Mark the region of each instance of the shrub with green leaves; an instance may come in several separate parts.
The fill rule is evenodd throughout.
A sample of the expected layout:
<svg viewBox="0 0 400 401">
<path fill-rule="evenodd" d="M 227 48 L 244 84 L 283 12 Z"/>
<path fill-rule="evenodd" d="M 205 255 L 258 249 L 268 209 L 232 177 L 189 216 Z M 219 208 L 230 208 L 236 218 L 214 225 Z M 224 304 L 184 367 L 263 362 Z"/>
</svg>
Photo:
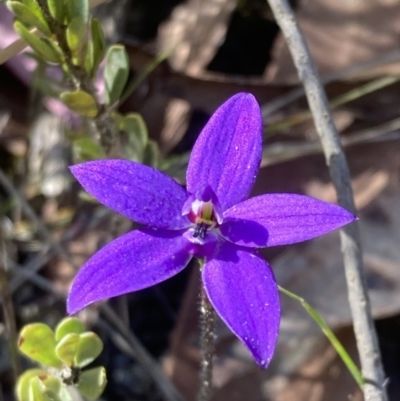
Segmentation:
<svg viewBox="0 0 400 401">
<path fill-rule="evenodd" d="M 16 388 L 16 396 L 19 401 L 68 401 L 72 399 L 67 387 L 75 386 L 82 395 L 90 400 L 95 400 L 101 395 L 107 382 L 105 368 L 101 366 L 83 370 L 87 366 L 95 360 L 103 350 L 103 344 L 100 338 L 93 332 L 87 331 L 82 322 L 72 316 L 62 320 L 54 331 L 44 323 L 35 323 L 27 325 L 21 330 L 18 342 L 18 347 L 23 354 L 41 365 L 41 367 L 27 370 L 19 377 Z"/>
</svg>

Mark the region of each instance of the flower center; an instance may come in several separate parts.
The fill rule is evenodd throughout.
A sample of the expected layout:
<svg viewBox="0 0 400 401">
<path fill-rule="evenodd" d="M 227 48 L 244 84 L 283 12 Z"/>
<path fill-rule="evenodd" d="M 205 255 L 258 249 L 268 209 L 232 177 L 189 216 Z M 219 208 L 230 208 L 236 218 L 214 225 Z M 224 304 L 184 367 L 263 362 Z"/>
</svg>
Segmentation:
<svg viewBox="0 0 400 401">
<path fill-rule="evenodd" d="M 189 220 L 196 225 L 193 235 L 194 238 L 199 237 L 203 239 L 205 238 L 208 229 L 216 227 L 217 223 L 214 214 L 214 210 L 213 205 L 211 201 L 206 202 L 202 202 L 197 200 L 198 201 L 193 202 L 191 210 L 188 216 Z"/>
<path fill-rule="evenodd" d="M 207 231 L 216 227 L 222 223 L 222 211 L 217 197 L 209 185 L 201 188 L 188 198 L 183 207 L 182 215 L 187 215 L 190 221 L 194 225 L 193 236 L 195 238 L 206 239 Z"/>
</svg>

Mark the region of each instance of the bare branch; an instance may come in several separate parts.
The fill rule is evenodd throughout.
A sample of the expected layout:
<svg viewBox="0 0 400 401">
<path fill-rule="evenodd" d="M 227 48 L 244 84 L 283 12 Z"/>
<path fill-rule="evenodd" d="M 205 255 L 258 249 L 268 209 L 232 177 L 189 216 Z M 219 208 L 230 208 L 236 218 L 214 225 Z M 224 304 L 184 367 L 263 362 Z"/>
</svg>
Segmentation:
<svg viewBox="0 0 400 401">
<path fill-rule="evenodd" d="M 299 77 L 303 84 L 308 102 L 313 115 L 315 126 L 322 143 L 325 156 L 338 197 L 339 204 L 351 211 L 356 212 L 347 162 L 341 146 L 339 135 L 334 125 L 327 98 L 304 39 L 300 31 L 293 13 L 287 0 L 267 0 L 286 40 L 298 72 Z M 384 386 L 384 374 L 377 337 L 372 317 L 369 299 L 364 275 L 358 223 L 354 223 L 341 230 L 341 240 L 350 307 L 352 312 L 354 327 L 363 376 L 366 382 L 364 389 L 365 401 L 387 401 L 387 395 Z"/>
</svg>

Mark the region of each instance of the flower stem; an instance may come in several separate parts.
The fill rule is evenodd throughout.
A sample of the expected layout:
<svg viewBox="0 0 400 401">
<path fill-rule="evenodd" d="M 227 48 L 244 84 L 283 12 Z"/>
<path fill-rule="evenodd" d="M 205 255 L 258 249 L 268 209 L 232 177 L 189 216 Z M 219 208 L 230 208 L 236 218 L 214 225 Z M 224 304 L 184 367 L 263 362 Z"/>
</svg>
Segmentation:
<svg viewBox="0 0 400 401">
<path fill-rule="evenodd" d="M 201 331 L 201 342 L 202 360 L 200 376 L 200 387 L 197 399 L 199 401 L 209 401 L 212 394 L 212 372 L 213 366 L 214 346 L 215 324 L 215 313 L 213 308 L 201 283 L 201 294 L 200 313 L 201 319 L 200 323 Z"/>
</svg>

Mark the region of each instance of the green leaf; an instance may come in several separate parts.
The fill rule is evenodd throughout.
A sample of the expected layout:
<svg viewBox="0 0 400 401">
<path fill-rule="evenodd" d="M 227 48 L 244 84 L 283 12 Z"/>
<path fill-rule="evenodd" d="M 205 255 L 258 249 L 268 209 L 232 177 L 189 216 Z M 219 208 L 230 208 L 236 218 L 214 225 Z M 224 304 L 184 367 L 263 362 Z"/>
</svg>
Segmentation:
<svg viewBox="0 0 400 401">
<path fill-rule="evenodd" d="M 15 389 L 17 401 L 29 401 L 30 381 L 33 377 L 37 376 L 41 376 L 43 377 L 47 375 L 46 371 L 42 369 L 30 369 L 25 371 L 22 375 L 20 375 L 17 381 Z"/>
<path fill-rule="evenodd" d="M 104 57 L 106 45 L 104 32 L 100 23 L 97 19 L 92 19 L 91 24 L 91 39 L 88 44 L 88 48 L 85 63 L 85 68 L 89 74 L 93 77 L 97 71 L 100 64 Z"/>
<path fill-rule="evenodd" d="M 63 24 L 64 22 L 65 14 L 65 10 L 64 1 L 62 0 L 47 0 L 48 5 L 51 15 L 59 22 Z"/>
<path fill-rule="evenodd" d="M 67 28 L 66 33 L 67 42 L 73 56 L 77 58 L 78 60 L 78 65 L 82 63 L 79 62 L 84 59 L 84 51 L 87 44 L 87 31 L 88 27 L 86 22 L 80 17 L 76 17 L 72 19 Z"/>
<path fill-rule="evenodd" d="M 105 103 L 112 106 L 119 98 L 126 84 L 128 78 L 130 66 L 129 65 L 129 60 L 124 46 L 120 45 L 114 45 L 109 48 L 106 57 L 106 61 L 104 73 L 105 85 Z"/>
<path fill-rule="evenodd" d="M 94 400 L 98 398 L 102 393 L 107 383 L 106 372 L 104 367 L 98 367 L 83 372 L 77 385 L 77 388 L 82 395 L 90 400 Z"/>
<path fill-rule="evenodd" d="M 83 116 L 91 118 L 95 117 L 97 115 L 98 111 L 97 105 L 95 99 L 88 93 L 82 90 L 78 90 L 71 92 L 65 92 L 61 93 L 60 98 L 71 110 Z"/>
<path fill-rule="evenodd" d="M 78 319 L 74 317 L 67 317 L 60 321 L 55 330 L 55 338 L 57 342 L 61 340 L 66 335 L 71 333 L 80 334 L 86 331 L 86 328 L 84 324 Z"/>
<path fill-rule="evenodd" d="M 96 359 L 103 349 L 103 344 L 101 340 L 95 333 L 91 332 L 87 332 L 80 335 L 80 341 L 78 349 L 74 359 L 74 366 L 81 368 L 91 363 L 95 359 Z"/>
<path fill-rule="evenodd" d="M 105 158 L 105 155 L 103 150 L 99 143 L 94 140 L 88 136 L 84 136 L 86 137 L 81 137 L 74 140 L 72 144 L 74 156 L 81 161 L 85 161 L 94 160 Z"/>
<path fill-rule="evenodd" d="M 75 357 L 77 353 L 80 341 L 80 334 L 70 333 L 63 337 L 57 345 L 55 349 L 56 354 L 58 358 L 68 366 L 71 367 L 73 363 Z"/>
<path fill-rule="evenodd" d="M 29 401 L 61 401 L 57 394 L 55 394 L 52 390 L 48 389 L 40 379 L 39 377 L 33 377 L 30 381 Z"/>
<path fill-rule="evenodd" d="M 61 362 L 57 357 L 55 352 L 56 342 L 54 332 L 47 325 L 40 323 L 34 323 L 25 326 L 21 331 L 18 342 L 18 346 L 22 353 L 23 353 L 30 358 L 42 364 L 49 366 L 60 368 L 62 364 Z"/>
<path fill-rule="evenodd" d="M 362 391 L 365 382 L 361 372 L 351 357 L 330 328 L 326 322 L 316 310 L 312 307 L 302 298 L 288 290 L 280 286 L 278 286 L 279 291 L 284 294 L 300 303 L 303 307 L 319 326 L 336 351 L 359 386 Z"/>
<path fill-rule="evenodd" d="M 83 19 L 87 24 L 89 20 L 89 1 L 87 0 L 66 0 L 67 11 L 67 15 L 68 21 L 72 21 L 74 18 L 79 17 Z"/>
<path fill-rule="evenodd" d="M 60 391 L 59 396 L 61 400 L 62 401 L 75 401 L 76 397 L 75 396 L 71 396 L 71 394 L 66 386 L 63 386 Z"/>
<path fill-rule="evenodd" d="M 14 29 L 29 46 L 45 61 L 52 63 L 61 63 L 62 59 L 61 55 L 57 51 L 50 43 L 48 40 L 42 38 L 38 38 L 35 34 L 31 32 L 20 22 L 16 21 L 14 24 Z"/>
<path fill-rule="evenodd" d="M 159 163 L 160 154 L 158 146 L 156 142 L 151 140 L 149 140 L 147 145 L 144 151 L 143 160 L 143 164 L 145 164 L 152 167 L 157 167 Z"/>
<path fill-rule="evenodd" d="M 148 133 L 146 125 L 141 115 L 137 113 L 129 113 L 123 118 L 121 126 L 122 130 L 129 134 L 129 139 L 131 144 L 141 153 L 142 153 L 148 141 Z"/>
<path fill-rule="evenodd" d="M 125 89 L 121 97 L 120 102 L 123 103 L 129 98 L 131 94 L 137 90 L 137 89 L 151 72 L 152 72 L 165 60 L 170 56 L 174 49 L 174 46 L 172 48 L 159 54 L 153 59 L 137 74 L 133 78 L 128 84 Z"/>
<path fill-rule="evenodd" d="M 8 1 L 6 4 L 8 8 L 12 11 L 19 20 L 23 23 L 30 26 L 35 27 L 45 35 L 47 36 L 51 36 L 51 32 L 47 23 L 41 14 L 39 15 L 29 8 L 24 4 L 17 1 Z"/>
<path fill-rule="evenodd" d="M 48 374 L 46 375 L 40 375 L 39 378 L 47 389 L 54 393 L 54 394 L 59 395 L 60 391 L 61 391 L 62 385 L 61 380 L 57 377 Z"/>
<path fill-rule="evenodd" d="M 130 113 L 120 118 L 117 124 L 119 130 L 123 132 L 121 139 L 125 145 L 123 149 L 124 157 L 131 160 L 138 162 L 143 162 L 144 152 L 148 142 L 148 135 L 147 128 L 143 119 L 140 114 L 136 113 Z M 115 121 L 115 114 L 114 119 Z"/>
</svg>

